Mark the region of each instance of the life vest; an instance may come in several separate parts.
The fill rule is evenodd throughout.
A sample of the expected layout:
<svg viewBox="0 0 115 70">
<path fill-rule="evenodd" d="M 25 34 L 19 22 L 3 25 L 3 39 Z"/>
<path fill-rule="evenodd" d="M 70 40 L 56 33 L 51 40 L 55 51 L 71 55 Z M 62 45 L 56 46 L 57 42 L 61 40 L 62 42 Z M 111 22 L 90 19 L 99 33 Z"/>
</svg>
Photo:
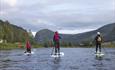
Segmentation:
<svg viewBox="0 0 115 70">
<path fill-rule="evenodd" d="M 55 33 L 54 38 L 55 41 L 59 41 L 59 37 L 58 33 Z"/>
<path fill-rule="evenodd" d="M 28 40 L 26 43 L 26 48 L 30 49 L 31 47 L 30 43 L 29 42 Z"/>
</svg>

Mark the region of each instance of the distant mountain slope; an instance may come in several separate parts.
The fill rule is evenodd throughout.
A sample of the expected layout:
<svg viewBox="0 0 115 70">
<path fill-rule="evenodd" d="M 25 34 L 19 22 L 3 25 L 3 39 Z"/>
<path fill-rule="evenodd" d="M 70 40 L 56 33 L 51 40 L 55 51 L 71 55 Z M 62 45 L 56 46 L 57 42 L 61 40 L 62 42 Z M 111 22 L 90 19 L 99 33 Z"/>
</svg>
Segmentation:
<svg viewBox="0 0 115 70">
<path fill-rule="evenodd" d="M 62 37 L 61 41 L 63 42 L 76 44 L 87 43 L 85 42 L 89 43 L 93 41 L 95 36 L 96 36 L 96 34 L 98 31 L 101 32 L 104 39 L 104 41 L 108 42 L 113 41 L 115 41 L 115 23 L 111 23 L 113 24 L 109 24 L 102 27 L 96 30 L 88 32 L 77 34 L 72 35 L 74 34 L 60 34 L 61 38 Z M 44 29 L 42 30 L 37 32 L 35 36 L 35 40 L 40 43 L 49 42 L 47 41 L 52 41 L 53 36 L 54 32 L 50 30 L 46 29 Z"/>
<path fill-rule="evenodd" d="M 40 31 L 36 33 L 35 38 L 36 41 L 41 43 L 44 42 L 49 41 L 50 40 L 51 42 L 54 32 L 53 31 L 46 29 L 42 29 L 44 30 L 40 30 Z"/>
<path fill-rule="evenodd" d="M 0 20 L 0 39 L 5 40 L 8 42 L 20 42 L 18 41 L 23 42 L 25 41 L 25 34 L 28 32 L 26 30 L 22 28 L 12 24 L 11 25 L 8 21 L 4 21 Z"/>
</svg>

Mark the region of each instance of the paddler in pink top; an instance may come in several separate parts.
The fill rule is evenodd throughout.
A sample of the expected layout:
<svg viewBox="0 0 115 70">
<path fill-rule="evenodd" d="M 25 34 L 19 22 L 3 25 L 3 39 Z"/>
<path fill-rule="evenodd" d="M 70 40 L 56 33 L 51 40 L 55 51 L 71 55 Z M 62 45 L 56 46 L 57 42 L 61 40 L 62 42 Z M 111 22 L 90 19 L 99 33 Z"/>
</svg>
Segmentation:
<svg viewBox="0 0 115 70">
<path fill-rule="evenodd" d="M 31 53 L 31 46 L 29 41 L 27 39 L 26 46 L 27 51 L 25 51 Z"/>
<path fill-rule="evenodd" d="M 57 31 L 54 33 L 54 35 L 53 39 L 55 50 L 55 54 L 60 53 L 60 45 L 59 41 L 60 37 Z"/>
</svg>

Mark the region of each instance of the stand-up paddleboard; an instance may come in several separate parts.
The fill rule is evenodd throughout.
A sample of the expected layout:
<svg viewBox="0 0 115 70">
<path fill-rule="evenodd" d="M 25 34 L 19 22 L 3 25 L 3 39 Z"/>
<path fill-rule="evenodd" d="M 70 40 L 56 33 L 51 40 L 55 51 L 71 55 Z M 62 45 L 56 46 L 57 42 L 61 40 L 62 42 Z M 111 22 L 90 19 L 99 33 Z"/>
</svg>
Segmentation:
<svg viewBox="0 0 115 70">
<path fill-rule="evenodd" d="M 64 53 L 63 52 L 59 52 L 61 53 L 51 54 L 51 57 L 63 57 L 64 55 Z"/>
<path fill-rule="evenodd" d="M 100 52 L 98 52 L 94 54 L 98 57 L 103 57 L 104 55 L 104 53 Z"/>
<path fill-rule="evenodd" d="M 24 52 L 25 55 L 29 55 L 34 54 L 33 50 L 30 54 L 30 52 Z"/>
</svg>

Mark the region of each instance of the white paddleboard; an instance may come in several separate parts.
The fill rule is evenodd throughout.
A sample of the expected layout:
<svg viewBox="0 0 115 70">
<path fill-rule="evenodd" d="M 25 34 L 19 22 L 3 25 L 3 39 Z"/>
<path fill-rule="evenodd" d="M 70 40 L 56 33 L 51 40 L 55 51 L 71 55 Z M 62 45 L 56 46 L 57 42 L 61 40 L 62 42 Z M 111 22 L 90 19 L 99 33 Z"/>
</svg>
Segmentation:
<svg viewBox="0 0 115 70">
<path fill-rule="evenodd" d="M 105 55 L 102 53 L 96 53 L 95 55 L 99 57 L 101 57 Z"/>
<path fill-rule="evenodd" d="M 51 57 L 60 57 L 64 56 L 64 53 L 62 52 L 59 53 L 53 54 L 52 53 Z"/>
<path fill-rule="evenodd" d="M 24 53 L 25 55 L 29 55 L 34 54 L 33 50 L 30 54 L 29 52 Z"/>
</svg>

